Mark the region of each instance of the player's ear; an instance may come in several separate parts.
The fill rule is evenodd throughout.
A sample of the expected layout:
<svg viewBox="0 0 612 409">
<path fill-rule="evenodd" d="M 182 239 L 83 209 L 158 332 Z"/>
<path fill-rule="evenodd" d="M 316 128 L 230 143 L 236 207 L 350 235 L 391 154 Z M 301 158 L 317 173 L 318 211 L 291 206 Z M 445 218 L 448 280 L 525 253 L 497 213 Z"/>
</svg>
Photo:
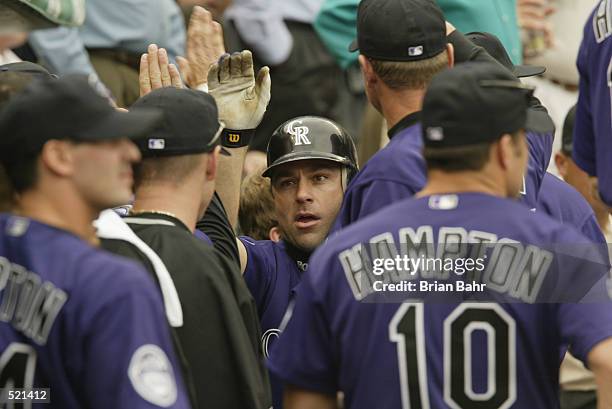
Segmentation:
<svg viewBox="0 0 612 409">
<path fill-rule="evenodd" d="M 220 146 L 216 146 L 213 151 L 208 154 L 207 157 L 206 172 L 207 180 L 211 181 L 216 178 L 217 168 L 221 147 Z"/>
<path fill-rule="evenodd" d="M 360 54 L 358 58 L 361 69 L 366 86 L 373 86 L 378 82 L 378 78 L 370 61 L 364 55 Z"/>
<path fill-rule="evenodd" d="M 448 57 L 448 64 L 449 68 L 452 68 L 454 65 L 455 59 L 454 52 L 454 48 L 453 44 L 449 43 L 446 46 L 446 50 Z"/>
<path fill-rule="evenodd" d="M 554 160 L 559 173 L 560 174 L 563 179 L 567 176 L 568 168 L 568 159 L 563 153 L 559 152 L 558 151 L 555 155 Z"/>
<path fill-rule="evenodd" d="M 497 151 L 497 158 L 502 169 L 506 170 L 511 169 L 514 163 L 514 159 L 516 156 L 516 148 L 511 135 L 505 133 L 499 140 L 495 145 L 493 149 Z"/>
<path fill-rule="evenodd" d="M 269 231 L 269 239 L 275 242 L 279 242 L 281 239 L 280 229 L 276 226 L 273 226 Z"/>
<path fill-rule="evenodd" d="M 75 168 L 74 145 L 68 141 L 56 140 L 48 140 L 43 146 L 40 157 L 44 168 L 59 176 L 69 176 L 75 172 Z"/>
</svg>

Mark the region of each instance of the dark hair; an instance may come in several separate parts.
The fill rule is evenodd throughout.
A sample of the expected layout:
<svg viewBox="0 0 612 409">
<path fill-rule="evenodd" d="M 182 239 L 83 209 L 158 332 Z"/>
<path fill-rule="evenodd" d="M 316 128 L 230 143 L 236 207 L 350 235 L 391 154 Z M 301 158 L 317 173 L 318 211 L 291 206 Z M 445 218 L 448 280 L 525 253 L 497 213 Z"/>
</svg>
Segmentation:
<svg viewBox="0 0 612 409">
<path fill-rule="evenodd" d="M 25 158 L 20 158 L 19 160 L 4 164 L 4 168 L 6 175 L 6 179 L 0 176 L 0 182 L 3 186 L 4 191 L 5 180 L 8 185 L 6 187 L 9 192 L 10 190 L 9 196 L 12 197 L 12 192 L 21 193 L 34 187 L 38 180 L 38 155 L 32 155 Z"/>
<path fill-rule="evenodd" d="M 489 159 L 490 151 L 493 145 L 499 141 L 499 139 L 494 141 L 465 146 L 448 148 L 424 148 L 423 153 L 428 170 L 440 170 L 446 172 L 475 171 L 482 170 Z M 520 131 L 511 134 L 513 143 L 518 147 Z"/>
</svg>

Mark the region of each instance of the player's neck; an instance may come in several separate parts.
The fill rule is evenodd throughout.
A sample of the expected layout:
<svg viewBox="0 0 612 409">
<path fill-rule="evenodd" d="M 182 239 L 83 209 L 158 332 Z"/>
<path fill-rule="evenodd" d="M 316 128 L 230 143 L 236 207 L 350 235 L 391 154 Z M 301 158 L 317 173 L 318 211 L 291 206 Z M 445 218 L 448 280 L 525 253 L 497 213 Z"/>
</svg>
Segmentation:
<svg viewBox="0 0 612 409">
<path fill-rule="evenodd" d="M 197 188 L 193 186 L 185 185 L 178 186 L 162 183 L 157 183 L 139 187 L 136 191 L 135 199 L 132 211 L 135 213 L 153 211 L 168 213 L 172 214 L 193 232 L 195 229 L 199 213 L 200 202 L 194 196 L 194 192 L 200 192 L 201 185 Z"/>
<path fill-rule="evenodd" d="M 93 225 L 93 221 L 99 216 L 100 210 L 93 208 L 82 200 L 80 196 L 75 192 L 54 186 L 53 191 L 49 192 L 39 189 L 26 192 L 20 195 L 15 211 L 19 215 L 33 219 L 46 224 L 69 232 L 77 236 L 95 246 L 99 246 L 99 239 L 97 238 L 96 231 Z"/>
<path fill-rule="evenodd" d="M 601 208 L 596 209 L 595 214 L 599 225 L 601 229 L 604 234 L 610 234 L 612 230 L 611 218 L 610 214 L 606 208 L 602 206 Z"/>
<path fill-rule="evenodd" d="M 506 190 L 503 185 L 493 178 L 481 172 L 468 171 L 462 172 L 452 172 L 430 171 L 428 175 L 428 181 L 425 187 L 416 195 L 419 197 L 434 195 L 454 193 L 475 192 L 501 197 L 506 197 Z"/>
<path fill-rule="evenodd" d="M 410 90 L 396 91 L 387 88 L 384 92 L 380 100 L 381 102 L 381 110 L 387 124 L 389 130 L 405 117 L 413 113 L 421 111 L 425 90 Z"/>
</svg>

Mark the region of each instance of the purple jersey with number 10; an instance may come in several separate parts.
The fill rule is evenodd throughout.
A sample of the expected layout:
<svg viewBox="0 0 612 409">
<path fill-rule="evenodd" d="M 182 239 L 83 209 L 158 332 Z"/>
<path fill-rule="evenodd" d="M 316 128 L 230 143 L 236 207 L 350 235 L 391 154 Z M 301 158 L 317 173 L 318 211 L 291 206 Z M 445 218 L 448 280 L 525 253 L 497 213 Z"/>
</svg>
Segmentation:
<svg viewBox="0 0 612 409">
<path fill-rule="evenodd" d="M 271 351 L 269 367 L 283 381 L 298 388 L 333 395 L 339 390 L 344 391 L 346 409 L 451 408 L 498 408 L 537 409 L 558 408 L 558 376 L 561 349 L 570 342 L 574 355 L 583 360 L 597 343 L 612 336 L 612 312 L 605 285 L 606 263 L 596 251 L 590 254 L 591 247 L 582 247 L 590 259 L 545 251 L 546 244 L 566 244 L 576 255 L 579 245 L 590 242 L 575 230 L 513 201 L 477 193 L 454 194 L 401 201 L 343 230 L 316 251 L 298 289 L 293 315 Z M 405 255 L 414 260 L 419 252 L 437 258 L 458 252 L 468 241 L 472 243 L 486 241 L 497 244 L 488 261 L 481 280 L 494 288 L 491 293 L 508 295 L 506 303 L 484 302 L 454 302 L 458 298 L 445 298 L 440 302 L 367 302 L 377 287 L 371 269 L 365 268 L 364 260 L 374 259 L 374 249 L 384 248 L 401 257 Z M 547 287 L 558 295 L 576 292 L 577 287 L 583 286 L 575 295 L 597 295 L 598 303 L 538 303 Z M 439 276 L 441 271 L 417 270 L 418 277 Z M 458 300 L 470 299 L 472 294 L 460 294 Z M 507 265 L 516 273 L 502 273 Z"/>
<path fill-rule="evenodd" d="M 596 7 L 586 24 L 577 62 L 578 69 L 580 73 L 580 92 L 577 106 L 573 144 L 573 158 L 579 167 L 591 175 L 599 177 L 599 191 L 603 201 L 612 207 L 612 63 L 612 0 L 601 0 Z"/>
<path fill-rule="evenodd" d="M 71 233 L 25 218 L 0 213 L 0 388 L 49 388 L 50 403 L 34 403 L 33 407 L 44 409 L 115 408 L 165 408 L 186 409 L 190 406 L 176 362 L 159 292 L 145 270 L 132 262 L 93 247 Z M 8 395 L 0 396 L 1 405 Z"/>
</svg>

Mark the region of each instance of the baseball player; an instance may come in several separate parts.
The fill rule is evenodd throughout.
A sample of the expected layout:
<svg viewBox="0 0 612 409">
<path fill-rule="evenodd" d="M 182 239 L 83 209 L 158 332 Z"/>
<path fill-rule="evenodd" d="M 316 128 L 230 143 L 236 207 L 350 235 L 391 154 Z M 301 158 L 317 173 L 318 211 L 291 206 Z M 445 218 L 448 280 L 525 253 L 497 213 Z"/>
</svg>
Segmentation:
<svg viewBox="0 0 612 409">
<path fill-rule="evenodd" d="M 255 300 L 262 328 L 262 345 L 266 357 L 279 335 L 281 323 L 294 294 L 295 290 L 308 267 L 310 255 L 325 239 L 340 207 L 344 190 L 357 170 L 356 148 L 351 137 L 337 124 L 326 118 L 307 116 L 295 118 L 279 126 L 270 139 L 267 155 L 268 166 L 262 175 L 271 179 L 271 191 L 275 207 L 276 219 L 282 234 L 282 240 L 277 242 L 269 240 L 259 241 L 243 236 L 237 239 L 242 271 L 248 287 Z M 232 186 L 231 179 L 220 174 L 218 178 L 226 181 L 224 188 L 232 187 L 233 191 L 220 192 L 224 203 L 232 207 L 237 203 L 240 189 L 239 176 Z M 226 171 L 240 175 L 242 165 L 239 158 L 246 153 L 246 147 L 230 149 L 232 156 L 227 159 L 238 161 Z M 274 409 L 282 408 L 282 390 L 279 383 L 271 376 Z"/>
<path fill-rule="evenodd" d="M 580 75 L 579 91 L 574 138 L 573 158 L 577 165 L 590 175 L 598 177 L 598 187 L 601 198 L 607 205 L 612 206 L 612 172 L 609 167 L 610 159 L 612 152 L 612 13 L 612 0 L 600 0 L 595 8 L 585 26 L 583 39 L 578 56 L 577 64 Z"/>
<path fill-rule="evenodd" d="M 148 108 L 158 108 L 163 114 L 164 122 L 136 142 L 144 159 L 136 168 L 134 205 L 129 216 L 123 219 L 138 237 L 155 251 L 167 268 L 182 308 L 182 322 L 173 326 L 177 350 L 181 352 L 183 372 L 194 390 L 193 407 L 201 407 L 269 409 L 270 403 L 270 388 L 259 345 L 261 335 L 255 304 L 236 265 L 194 236 L 196 221 L 201 218 L 210 201 L 214 191 L 219 152 L 227 152 L 220 146 L 223 132 L 215 99 L 209 94 L 195 90 L 162 87 L 154 90 L 140 98 L 131 108 L 132 112 Z M 231 64 L 227 69 L 228 81 L 221 84 L 210 84 L 210 92 L 226 103 L 223 109 L 252 115 L 240 101 L 243 91 L 258 95 L 266 93 L 267 77 L 256 84 L 250 52 L 230 57 Z M 142 252 L 126 241 L 114 241 L 112 251 L 138 259 L 144 258 Z M 165 291 L 163 282 L 159 280 L 160 288 Z M 236 240 L 230 232 L 230 240 Z"/>
<path fill-rule="evenodd" d="M 571 161 L 573 146 L 573 135 L 576 110 L 574 106 L 568 113 L 565 120 L 562 135 L 562 151 L 556 154 L 555 159 L 560 164 L 559 155 L 565 159 L 564 166 L 557 166 L 562 174 L 568 175 L 567 167 L 571 166 L 584 175 L 584 180 L 581 176 L 578 184 L 572 178 L 566 179 L 568 183 L 547 172 L 544 176 L 540 192 L 537 209 L 560 221 L 571 225 L 595 243 L 602 243 L 606 242 L 600 223 L 594 211 L 595 206 L 604 207 L 601 202 L 597 203 L 594 198 L 590 204 L 585 198 L 594 196 L 587 176 L 573 164 L 568 164 L 567 161 Z M 609 216 L 606 211 L 603 219 L 605 227 L 609 222 Z M 573 176 L 578 172 L 570 172 Z"/>
<path fill-rule="evenodd" d="M 360 62 L 368 97 L 373 106 L 382 113 L 389 125 L 389 144 L 372 157 L 354 179 L 347 190 L 343 204 L 333 229 L 334 232 L 400 199 L 411 197 L 424 186 L 427 178 L 425 164 L 421 153 L 422 147 L 420 123 L 420 112 L 423 96 L 429 82 L 434 75 L 454 64 L 470 61 L 496 62 L 483 48 L 476 46 L 444 20 L 442 12 L 434 2 L 429 0 L 365 0 L 360 3 L 358 14 L 357 39 L 351 46 L 351 50 L 360 52 Z M 527 174 L 525 187 L 521 189 L 529 199 L 530 209 L 536 206 L 540 181 L 550 158 L 554 126 L 550 120 L 550 131 L 543 135 L 530 135 L 530 154 L 533 158 L 534 167 Z"/>
<path fill-rule="evenodd" d="M 578 232 L 507 198 L 519 196 L 528 157 L 525 129 L 542 130 L 546 125 L 529 113 L 527 89 L 511 75 L 489 64 L 464 64 L 435 76 L 425 96 L 422 117 L 426 161 L 429 172 L 428 183 L 417 198 L 402 201 L 339 232 L 313 255 L 311 265 L 299 288 L 293 314 L 271 353 L 268 368 L 289 386 L 285 393 L 285 408 L 336 408 L 336 391 L 344 391 L 346 408 L 472 408 L 477 407 L 558 408 L 559 349 L 569 342 L 573 353 L 592 367 L 598 379 L 603 406 L 612 404 L 609 388 L 602 387 L 612 379 L 612 313 L 603 280 L 608 271 L 597 254 L 585 249 L 585 260 L 544 250 L 545 243 L 577 243 L 585 240 Z M 434 261 L 448 254 L 467 255 L 467 243 L 481 240 L 492 243 L 475 282 L 488 285 L 480 294 L 476 288 L 460 293 L 460 289 L 440 295 L 442 302 L 425 303 L 417 299 L 433 296 L 429 286 L 434 279 L 462 282 L 461 272 L 455 267 L 419 267 L 409 271 L 395 264 L 376 273 L 376 257 L 392 253 L 412 259 L 419 253 Z M 402 280 L 424 288 L 411 294 L 410 289 L 400 290 L 404 303 L 389 302 L 373 293 L 384 284 L 403 287 Z M 540 300 L 576 300 L 590 290 L 602 303 L 540 304 Z M 517 250 L 504 261 L 499 260 L 505 248 Z M 476 246 L 469 258 L 482 254 Z M 510 271 L 512 263 L 518 263 L 523 267 Z M 478 118 L 497 118 L 493 121 L 478 121 Z M 460 302 L 472 299 L 490 302 Z"/>
<path fill-rule="evenodd" d="M 56 81 L 40 81 L 30 85 L 6 105 L 0 116 L 0 159 L 17 194 L 16 215 L 0 214 L 0 322 L 0 388 L 0 403 L 3 407 L 96 408 L 190 408 L 189 402 L 173 350 L 158 291 L 145 271 L 134 263 L 97 249 L 97 241 L 92 222 L 101 210 L 127 202 L 131 196 L 132 176 L 131 165 L 141 158 L 136 146 L 126 138 L 138 137 L 149 131 L 160 119 L 156 112 L 124 113 L 115 111 L 106 100 L 91 88 L 86 77 L 68 76 Z M 20 396 L 16 388 L 24 388 L 26 401 L 13 401 Z M 49 388 L 46 392 L 31 388 Z"/>
<path fill-rule="evenodd" d="M 268 146 L 267 157 L 268 166 L 262 176 L 270 178 L 278 222 L 283 235 L 282 240 L 278 242 L 268 240 L 256 241 L 248 237 L 240 237 L 238 245 L 241 256 L 241 266 L 245 280 L 256 302 L 263 333 L 262 342 L 266 357 L 280 332 L 281 322 L 292 299 L 296 288 L 308 267 L 311 253 L 324 241 L 340 207 L 343 193 L 352 176 L 357 172 L 356 148 L 351 137 L 337 124 L 330 120 L 318 117 L 299 117 L 282 124 L 272 135 Z M 280 384 L 272 377 L 273 400 L 275 408 L 282 408 Z"/>
</svg>

